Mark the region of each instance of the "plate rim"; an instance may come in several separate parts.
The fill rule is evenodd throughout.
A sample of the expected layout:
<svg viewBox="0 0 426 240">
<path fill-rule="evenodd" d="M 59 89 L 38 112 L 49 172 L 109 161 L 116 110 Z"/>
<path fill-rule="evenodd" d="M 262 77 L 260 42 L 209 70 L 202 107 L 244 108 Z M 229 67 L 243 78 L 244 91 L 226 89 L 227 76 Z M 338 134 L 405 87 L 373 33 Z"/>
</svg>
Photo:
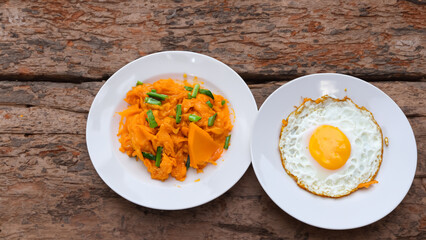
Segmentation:
<svg viewBox="0 0 426 240">
<path fill-rule="evenodd" d="M 410 176 L 410 183 L 407 189 L 400 195 L 402 196 L 396 203 L 389 212 L 380 217 L 375 220 L 360 225 L 349 227 L 335 228 L 313 223 L 299 217 L 294 214 L 287 212 L 281 204 L 278 199 L 274 199 L 269 193 L 270 189 L 267 189 L 260 173 L 258 164 L 255 156 L 253 144 L 254 144 L 254 138 L 251 139 L 250 144 L 250 150 L 252 158 L 252 165 L 256 176 L 261 186 L 270 199 L 283 211 L 287 214 L 300 221 L 306 224 L 319 228 L 331 230 L 346 230 L 360 228 L 374 223 L 382 219 L 388 215 L 396 209 L 407 195 L 413 184 L 417 167 L 418 161 L 417 144 L 414 132 L 409 121 L 407 117 L 400 107 L 396 103 L 392 98 L 380 89 L 372 84 L 366 81 L 356 77 L 344 74 L 338 73 L 315 73 L 306 75 L 293 79 L 274 90 L 264 101 L 259 109 L 259 112 L 256 118 L 253 129 L 252 136 L 254 136 L 254 132 L 257 125 L 263 109 L 273 96 L 281 89 L 287 87 L 305 79 L 320 76 L 337 76 L 346 78 L 354 80 L 368 85 L 384 95 L 391 100 L 391 103 L 395 105 L 405 118 L 411 131 L 409 134 L 412 138 L 414 145 L 414 149 L 416 153 L 415 158 L 414 170 L 412 176 Z"/>
</svg>

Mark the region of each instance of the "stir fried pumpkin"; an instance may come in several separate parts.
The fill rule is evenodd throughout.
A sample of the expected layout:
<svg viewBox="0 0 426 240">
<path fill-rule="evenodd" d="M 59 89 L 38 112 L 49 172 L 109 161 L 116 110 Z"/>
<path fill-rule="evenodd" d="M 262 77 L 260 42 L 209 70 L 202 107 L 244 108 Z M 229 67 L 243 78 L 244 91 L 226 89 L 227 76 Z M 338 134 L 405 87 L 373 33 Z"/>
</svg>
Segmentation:
<svg viewBox="0 0 426 240">
<path fill-rule="evenodd" d="M 222 154 L 225 141 L 233 127 L 231 122 L 229 109 L 224 98 L 220 95 L 212 94 L 209 90 L 201 88 L 199 84 L 190 84 L 186 81 L 180 82 L 169 79 L 161 79 L 152 84 L 144 83 L 139 83 L 127 93 L 125 100 L 129 105 L 125 110 L 119 113 L 121 117 L 118 134 L 121 145 L 120 150 L 129 156 L 142 160 L 153 179 L 166 180 L 170 175 L 180 181 L 185 179 L 188 167 L 192 167 L 199 172 L 209 163 L 215 164 L 215 162 Z"/>
</svg>

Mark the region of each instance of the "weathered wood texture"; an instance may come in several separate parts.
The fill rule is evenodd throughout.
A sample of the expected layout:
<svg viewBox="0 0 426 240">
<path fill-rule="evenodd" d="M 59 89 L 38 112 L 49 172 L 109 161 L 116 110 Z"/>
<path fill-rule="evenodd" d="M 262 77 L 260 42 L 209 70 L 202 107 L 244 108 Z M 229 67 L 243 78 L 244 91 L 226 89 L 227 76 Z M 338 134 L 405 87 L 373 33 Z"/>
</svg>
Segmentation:
<svg viewBox="0 0 426 240">
<path fill-rule="evenodd" d="M 27 78 L 58 80 L 104 79 L 130 61 L 150 53 L 166 50 L 188 50 L 210 55 L 229 65 L 247 79 L 255 80 L 276 79 L 288 79 L 298 75 L 320 72 L 335 72 L 346 73 L 371 80 L 400 76 L 404 79 L 424 79 L 426 70 L 425 62 L 426 6 L 420 1 L 341 1 L 327 0 L 271 1 L 256 0 L 242 1 L 111 1 L 70 1 L 42 0 L 34 1 L 2 0 L 0 4 L 0 79 Z"/>
<path fill-rule="evenodd" d="M 251 167 L 237 184 L 228 192 L 211 202 L 196 208 L 178 211 L 161 211 L 148 209 L 131 203 L 115 194 L 98 176 L 91 163 L 87 152 L 85 138 L 85 121 L 91 102 L 102 83 L 96 82 L 79 84 L 35 82 L 0 82 L 0 239 L 55 239 L 59 237 L 67 239 L 245 239 L 321 239 L 325 237 L 332 239 L 392 239 L 401 238 L 426 239 L 426 162 L 426 118 L 424 104 L 426 97 L 426 82 L 377 82 L 373 83 L 393 98 L 408 116 L 416 136 L 418 147 L 418 167 L 415 180 L 407 196 L 395 210 L 383 219 L 363 228 L 345 231 L 329 231 L 309 226 L 292 218 L 275 205 L 261 188 Z M 259 106 L 269 94 L 284 82 L 270 82 L 262 85 L 255 84 L 250 86 Z"/>
</svg>

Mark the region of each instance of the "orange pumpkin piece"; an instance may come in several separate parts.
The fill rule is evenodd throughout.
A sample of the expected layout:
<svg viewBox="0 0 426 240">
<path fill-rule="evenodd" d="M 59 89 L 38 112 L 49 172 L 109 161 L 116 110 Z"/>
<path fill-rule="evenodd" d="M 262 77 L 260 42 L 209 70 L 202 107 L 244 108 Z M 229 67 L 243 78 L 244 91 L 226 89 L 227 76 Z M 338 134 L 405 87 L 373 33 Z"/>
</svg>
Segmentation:
<svg viewBox="0 0 426 240">
<path fill-rule="evenodd" d="M 198 171 L 202 171 L 201 169 L 206 166 L 208 162 L 215 164 L 215 160 L 219 158 L 223 150 L 221 146 L 213 140 L 213 139 L 206 131 L 199 127 L 194 123 L 191 122 L 189 126 L 188 143 L 189 152 L 190 158 L 190 166 L 194 168 Z"/>
</svg>

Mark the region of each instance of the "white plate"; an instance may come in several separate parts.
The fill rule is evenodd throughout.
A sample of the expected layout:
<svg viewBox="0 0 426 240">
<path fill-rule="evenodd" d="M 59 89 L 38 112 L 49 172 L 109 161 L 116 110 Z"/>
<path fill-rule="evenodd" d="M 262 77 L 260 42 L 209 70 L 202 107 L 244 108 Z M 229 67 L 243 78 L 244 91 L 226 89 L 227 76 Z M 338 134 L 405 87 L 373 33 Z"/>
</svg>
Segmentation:
<svg viewBox="0 0 426 240">
<path fill-rule="evenodd" d="M 99 91 L 93 102 L 88 116 L 86 132 L 86 139 L 90 158 L 96 170 L 105 183 L 118 194 L 132 202 L 150 208 L 166 210 L 174 210 L 194 207 L 214 199 L 230 189 L 242 176 L 250 164 L 251 160 L 249 145 L 250 134 L 257 112 L 257 106 L 251 92 L 248 87 L 238 74 L 221 62 L 210 57 L 196 53 L 179 51 L 169 51 L 149 55 L 138 59 L 128 64 L 112 75 Z M 152 179 L 141 161 L 136 161 L 118 150 L 120 145 L 117 137 L 118 125 L 120 118 L 116 113 L 125 109 L 127 105 L 124 101 L 126 94 L 137 81 L 148 82 L 153 82 L 162 78 L 182 79 L 186 72 L 189 81 L 195 76 L 204 83 L 203 87 L 210 89 L 214 93 L 220 94 L 229 100 L 230 106 L 235 112 L 235 120 L 229 149 L 217 161 L 217 165 L 209 165 L 204 168 L 204 173 L 196 173 L 195 169 L 190 169 L 184 182 L 178 181 L 171 177 L 164 182 Z"/>
<path fill-rule="evenodd" d="M 269 96 L 260 109 L 256 120 L 251 142 L 252 162 L 257 177 L 265 191 L 280 208 L 292 216 L 301 221 L 314 226 L 329 229 L 348 229 L 360 227 L 375 222 L 388 214 L 403 200 L 411 185 L 415 174 L 417 159 L 417 152 L 415 138 L 409 122 L 401 110 L 393 100 L 379 89 L 368 83 L 355 77 L 339 74 L 313 74 L 296 79 L 282 86 Z M 357 104 L 365 107 L 372 112 L 376 120 L 382 129 L 384 137 L 389 137 L 389 147 L 384 147 L 383 160 L 376 179 L 379 183 L 374 185 L 367 189 L 361 189 L 345 197 L 334 199 L 317 196 L 306 191 L 297 186 L 295 182 L 283 169 L 278 148 L 278 144 L 282 120 L 288 116 L 302 102 L 303 96 L 315 99 L 327 94 L 342 98 L 347 95 Z"/>
</svg>

